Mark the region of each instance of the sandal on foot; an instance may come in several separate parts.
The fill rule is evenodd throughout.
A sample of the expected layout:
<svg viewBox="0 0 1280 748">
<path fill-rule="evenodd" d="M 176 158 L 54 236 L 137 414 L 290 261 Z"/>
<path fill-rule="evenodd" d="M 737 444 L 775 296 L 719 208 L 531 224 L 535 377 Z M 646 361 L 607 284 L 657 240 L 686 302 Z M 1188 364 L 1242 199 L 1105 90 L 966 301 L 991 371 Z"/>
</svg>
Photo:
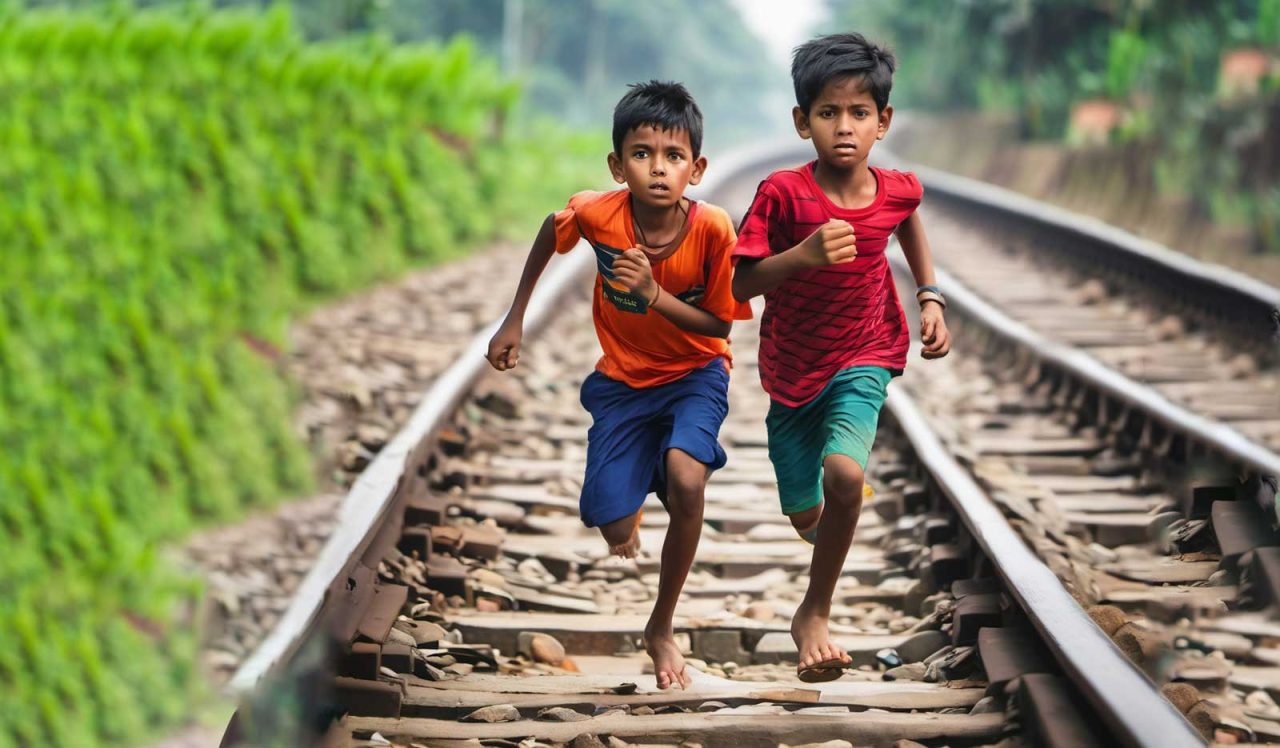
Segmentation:
<svg viewBox="0 0 1280 748">
<path fill-rule="evenodd" d="M 807 683 L 816 683 L 832 681 L 841 677 L 846 669 L 852 665 L 838 658 L 833 658 L 799 669 L 798 676 L 801 681 Z"/>
</svg>

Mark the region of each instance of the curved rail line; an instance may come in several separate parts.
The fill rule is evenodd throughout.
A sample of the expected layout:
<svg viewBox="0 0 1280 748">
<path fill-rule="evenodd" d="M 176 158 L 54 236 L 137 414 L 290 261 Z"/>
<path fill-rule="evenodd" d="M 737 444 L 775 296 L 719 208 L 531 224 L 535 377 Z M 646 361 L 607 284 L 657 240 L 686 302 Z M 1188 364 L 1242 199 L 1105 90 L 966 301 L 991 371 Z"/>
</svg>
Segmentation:
<svg viewBox="0 0 1280 748">
<path fill-rule="evenodd" d="M 886 401 L 887 410 L 910 441 L 917 457 L 940 490 L 944 493 L 987 558 L 993 560 L 998 574 L 1077 688 L 1083 692 L 1115 736 L 1127 745 L 1160 746 L 1197 746 L 1203 743 L 1185 720 L 1091 620 L 1043 562 L 1027 546 L 972 477 L 947 452 L 910 397 L 895 389 Z"/>
<path fill-rule="evenodd" d="M 385 607 L 393 620 L 404 600 L 380 599 L 377 564 L 402 534 L 406 502 L 423 492 L 433 458 L 435 435 L 486 367 L 482 356 L 493 327 L 479 333 L 459 360 L 423 398 L 411 421 L 358 479 L 343 505 L 338 527 L 276 629 L 239 670 L 229 685 L 238 693 L 247 694 L 270 673 L 282 671 L 307 640 L 326 632 L 349 643 L 371 611 Z M 1133 745 L 1199 745 L 1196 733 L 1090 620 L 1057 581 L 1052 572 L 1030 552 L 983 493 L 931 433 L 908 396 L 894 392 L 886 409 L 910 442 L 935 485 L 945 495 L 1063 669 L 1116 738 Z M 1274 313 L 1275 290 L 1193 262 L 1105 226 L 1093 226 L 1045 206 L 918 169 L 931 194 L 946 194 L 1030 224 L 1039 220 L 1037 231 L 1071 231 L 1088 239 L 1135 286 L 1143 277 L 1204 289 L 1201 304 L 1194 293 L 1180 296 L 1198 318 L 1234 328 L 1230 334 L 1257 341 L 1258 320 Z M 942 280 L 954 308 L 1036 360 L 1043 376 L 1059 375 L 1092 392 L 1097 410 L 1144 421 L 1140 427 L 1174 434 L 1250 473 L 1280 474 L 1280 457 L 1227 428 L 1174 404 L 1085 355 L 1044 338 L 991 308 L 953 279 Z M 534 335 L 554 313 L 557 299 L 590 269 L 590 252 L 577 252 L 557 264 L 541 285 L 527 317 L 527 334 Z M 702 193 L 713 194 L 769 165 L 800 157 L 794 145 L 746 152 L 710 174 Z"/>
</svg>

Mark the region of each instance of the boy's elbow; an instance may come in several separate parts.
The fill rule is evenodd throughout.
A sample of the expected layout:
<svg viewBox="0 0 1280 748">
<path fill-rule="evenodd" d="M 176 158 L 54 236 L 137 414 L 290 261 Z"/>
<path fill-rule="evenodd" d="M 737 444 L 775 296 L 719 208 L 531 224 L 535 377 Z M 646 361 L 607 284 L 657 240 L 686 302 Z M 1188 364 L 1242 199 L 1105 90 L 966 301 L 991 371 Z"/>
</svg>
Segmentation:
<svg viewBox="0 0 1280 748">
<path fill-rule="evenodd" d="M 753 289 L 753 282 L 757 269 L 758 260 L 743 258 L 734 269 L 731 285 L 731 292 L 736 301 L 742 303 L 746 302 L 759 293 Z"/>
</svg>

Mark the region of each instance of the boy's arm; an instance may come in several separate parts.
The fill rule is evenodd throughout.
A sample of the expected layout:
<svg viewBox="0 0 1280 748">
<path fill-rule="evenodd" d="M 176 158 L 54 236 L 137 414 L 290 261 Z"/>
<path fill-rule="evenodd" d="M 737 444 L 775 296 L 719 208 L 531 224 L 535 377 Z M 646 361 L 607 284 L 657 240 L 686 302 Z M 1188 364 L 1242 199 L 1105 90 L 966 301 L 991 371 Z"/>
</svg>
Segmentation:
<svg viewBox="0 0 1280 748">
<path fill-rule="evenodd" d="M 734 273 L 733 284 L 733 296 L 741 302 L 775 289 L 799 270 L 852 261 L 857 255 L 854 228 L 844 220 L 832 219 L 815 231 L 799 244 L 785 251 L 760 259 L 740 258 Z"/>
<path fill-rule="evenodd" d="M 505 319 L 490 341 L 486 357 L 490 364 L 499 371 L 509 370 L 517 365 L 522 337 L 524 316 L 535 286 L 541 274 L 555 252 L 556 244 L 555 213 L 548 215 L 531 246 L 513 301 Z"/>
<path fill-rule="evenodd" d="M 643 250 L 633 248 L 626 250 L 614 260 L 613 271 L 616 279 L 627 286 L 629 290 L 647 301 L 651 309 L 662 315 L 678 327 L 686 331 L 709 337 L 727 338 L 731 328 L 731 322 L 723 320 L 708 311 L 687 303 L 661 288 L 653 277 L 648 257 Z"/>
<path fill-rule="evenodd" d="M 899 225 L 895 232 L 914 277 L 917 287 L 935 284 L 935 276 L 929 244 L 919 214 L 914 212 Z M 943 315 L 944 306 L 936 299 L 927 299 L 920 309 L 922 347 L 921 356 L 926 359 L 942 358 L 949 352 L 951 340 Z"/>
</svg>

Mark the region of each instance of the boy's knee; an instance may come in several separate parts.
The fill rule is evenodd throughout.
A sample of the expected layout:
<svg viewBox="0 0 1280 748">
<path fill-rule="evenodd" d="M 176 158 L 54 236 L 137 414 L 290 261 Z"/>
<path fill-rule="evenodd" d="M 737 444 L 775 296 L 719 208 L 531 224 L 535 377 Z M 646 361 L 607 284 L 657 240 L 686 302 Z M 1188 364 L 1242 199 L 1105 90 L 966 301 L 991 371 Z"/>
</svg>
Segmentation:
<svg viewBox="0 0 1280 748">
<path fill-rule="evenodd" d="M 667 485 L 668 513 L 687 519 L 701 519 L 704 509 L 704 500 L 705 480 L 698 476 L 687 476 L 678 477 L 670 476 Z"/>
<path fill-rule="evenodd" d="M 685 494 L 675 493 L 668 493 L 668 513 L 681 519 L 692 521 L 701 521 L 704 511 L 704 499 L 702 491 Z"/>
<path fill-rule="evenodd" d="M 824 462 L 823 487 L 826 501 L 845 509 L 857 509 L 861 508 L 863 486 L 865 478 L 863 470 L 854 460 L 842 455 L 831 455 Z"/>
</svg>

